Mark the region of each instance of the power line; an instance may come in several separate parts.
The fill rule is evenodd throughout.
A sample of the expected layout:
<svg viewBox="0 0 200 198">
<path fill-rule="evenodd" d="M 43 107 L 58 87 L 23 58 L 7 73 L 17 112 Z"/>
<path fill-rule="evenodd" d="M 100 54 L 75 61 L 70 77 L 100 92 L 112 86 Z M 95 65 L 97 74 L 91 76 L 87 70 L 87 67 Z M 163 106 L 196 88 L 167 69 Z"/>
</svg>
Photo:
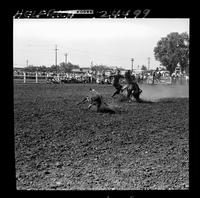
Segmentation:
<svg viewBox="0 0 200 198">
<path fill-rule="evenodd" d="M 71 47 L 67 47 L 68 51 L 70 50 L 76 52 L 91 55 L 89 56 L 93 55 L 97 55 L 103 57 L 109 57 L 113 59 L 121 59 L 128 60 L 128 57 L 115 55 L 113 54 L 109 54 L 100 52 L 96 52 L 87 50 L 82 50 L 75 48 Z M 26 45 L 26 47 L 30 48 L 34 47 L 32 48 L 38 47 L 40 48 L 40 53 L 48 53 L 48 50 L 42 49 L 40 47 L 47 47 L 50 45 L 48 44 L 30 44 Z M 27 49 L 16 49 L 18 50 L 27 51 Z M 56 46 L 56 50 L 55 48 L 56 54 L 58 50 L 57 48 L 57 44 Z M 58 49 L 61 50 L 63 52 L 64 52 L 66 48 L 64 50 L 64 46 L 63 49 Z"/>
<path fill-rule="evenodd" d="M 69 46 L 68 45 L 67 50 L 63 45 L 62 47 L 58 49 L 57 45 L 55 45 L 55 65 L 57 66 L 58 63 L 57 62 L 59 57 L 58 50 L 65 55 L 65 61 L 67 64 L 68 60 L 68 55 L 70 54 L 65 52 L 67 51 L 71 51 L 73 55 L 73 57 L 78 57 L 75 59 L 80 59 L 82 58 L 78 56 L 82 56 L 81 54 L 79 55 L 77 54 L 76 56 L 76 52 L 79 53 L 83 53 L 84 59 L 88 57 L 88 59 L 95 59 L 101 61 L 102 58 L 114 63 L 114 62 L 118 62 L 118 60 L 124 61 L 125 59 L 126 61 L 125 66 L 126 64 L 129 68 L 130 67 L 128 63 L 130 59 L 131 58 L 129 58 L 125 56 L 118 56 L 118 55 L 111 52 L 113 54 L 101 53 L 100 51 L 98 52 L 87 50 L 74 48 Z M 43 49 L 45 48 L 41 49 L 39 44 L 37 49 L 41 51 L 37 54 L 39 54 L 43 52 L 48 53 L 48 57 L 50 57 L 49 49 L 45 49 L 47 50 Z M 148 66 L 150 69 L 150 57 L 148 57 Z M 32 47 L 30 44 L 29 48 L 31 49 L 33 46 L 35 47 L 38 45 L 33 45 Z M 131 69 L 133 70 L 133 60 L 132 62 Z M 137 61 L 139 60 L 137 57 Z M 20 50 L 22 50 L 21 48 Z M 27 49 L 26 51 L 28 51 Z M 48 48 L 48 45 L 47 46 Z"/>
<path fill-rule="evenodd" d="M 68 46 L 68 50 L 77 51 L 75 52 L 89 54 L 95 55 L 106 56 L 111 58 L 120 59 L 126 59 L 129 57 L 116 56 L 111 54 L 107 54 L 99 52 L 90 51 L 86 50 L 82 50 L 69 47 Z"/>
</svg>

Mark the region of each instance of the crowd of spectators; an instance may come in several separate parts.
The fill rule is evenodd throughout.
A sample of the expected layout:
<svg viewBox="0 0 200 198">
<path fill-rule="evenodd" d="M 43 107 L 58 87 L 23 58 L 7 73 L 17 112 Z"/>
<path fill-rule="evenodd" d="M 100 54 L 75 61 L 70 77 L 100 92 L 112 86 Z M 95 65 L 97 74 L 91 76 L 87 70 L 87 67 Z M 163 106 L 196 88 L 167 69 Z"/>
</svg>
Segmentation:
<svg viewBox="0 0 200 198">
<path fill-rule="evenodd" d="M 37 72 L 37 76 L 40 79 L 44 79 L 48 83 L 90 83 L 107 84 L 111 84 L 113 79 L 112 77 L 113 71 L 109 74 L 105 74 L 104 70 L 103 72 L 97 74 L 97 73 L 86 72 L 78 73 L 58 73 L 48 72 L 50 73 L 42 72 Z M 179 84 L 188 84 L 189 82 L 189 77 L 185 72 L 181 73 L 178 71 L 176 71 L 170 76 L 169 72 L 160 70 L 157 68 L 156 70 L 146 71 L 144 71 L 140 73 L 132 73 L 132 76 L 137 83 L 142 84 L 142 83 L 147 84 L 158 84 L 162 83 Z M 23 78 L 24 74 L 24 72 L 20 70 L 21 71 L 14 71 L 14 74 L 15 78 Z M 35 79 L 36 75 L 36 73 L 34 72 L 25 72 L 26 78 Z M 121 81 L 122 85 L 124 81 L 124 79 L 123 78 Z"/>
</svg>

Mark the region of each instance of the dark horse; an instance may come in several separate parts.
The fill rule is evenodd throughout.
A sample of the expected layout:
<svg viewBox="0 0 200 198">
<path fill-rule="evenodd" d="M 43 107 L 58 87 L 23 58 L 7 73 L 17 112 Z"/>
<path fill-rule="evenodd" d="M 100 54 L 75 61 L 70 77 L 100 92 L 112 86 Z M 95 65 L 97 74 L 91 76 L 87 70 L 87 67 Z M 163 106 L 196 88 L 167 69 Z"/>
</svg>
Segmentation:
<svg viewBox="0 0 200 198">
<path fill-rule="evenodd" d="M 132 96 L 136 99 L 137 102 L 141 102 L 140 95 L 142 92 L 142 91 L 139 87 L 139 86 L 136 81 L 132 78 L 130 71 L 129 69 L 125 74 L 125 78 L 127 82 L 127 84 L 122 90 L 123 92 L 126 88 L 127 90 L 127 98 L 130 100 Z"/>
</svg>

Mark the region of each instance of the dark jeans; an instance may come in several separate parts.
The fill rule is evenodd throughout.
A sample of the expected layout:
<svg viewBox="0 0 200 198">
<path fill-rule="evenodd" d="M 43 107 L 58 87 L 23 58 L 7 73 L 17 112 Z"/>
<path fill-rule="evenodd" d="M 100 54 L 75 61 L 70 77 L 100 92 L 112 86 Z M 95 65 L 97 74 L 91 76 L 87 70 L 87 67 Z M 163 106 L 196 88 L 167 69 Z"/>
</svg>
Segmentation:
<svg viewBox="0 0 200 198">
<path fill-rule="evenodd" d="M 122 90 L 122 85 L 118 84 L 114 84 L 116 85 L 112 85 L 114 86 L 116 90 L 114 94 L 112 95 L 115 96 L 116 94 L 120 94 L 121 88 Z"/>
</svg>

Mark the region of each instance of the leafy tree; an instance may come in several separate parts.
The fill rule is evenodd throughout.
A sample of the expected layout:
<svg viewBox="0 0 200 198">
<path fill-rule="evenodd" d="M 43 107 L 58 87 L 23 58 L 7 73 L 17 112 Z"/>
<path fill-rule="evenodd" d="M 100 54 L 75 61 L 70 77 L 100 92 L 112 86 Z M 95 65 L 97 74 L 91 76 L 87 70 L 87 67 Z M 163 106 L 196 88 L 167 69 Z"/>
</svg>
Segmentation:
<svg viewBox="0 0 200 198">
<path fill-rule="evenodd" d="M 32 65 L 28 65 L 30 66 L 24 67 L 24 71 L 27 72 L 34 72 L 38 71 L 38 67 Z"/>
<path fill-rule="evenodd" d="M 154 49 L 154 55 L 156 60 L 160 61 L 162 65 L 166 67 L 166 69 L 170 72 L 170 76 L 173 73 L 178 63 L 180 66 L 182 71 L 188 69 L 189 67 L 189 36 L 186 32 L 180 34 L 176 32 L 174 32 L 169 34 L 165 37 L 158 41 L 157 45 Z"/>
<path fill-rule="evenodd" d="M 141 70 L 142 70 L 146 71 L 147 69 L 148 68 L 144 65 L 142 65 Z"/>
<path fill-rule="evenodd" d="M 67 64 L 63 62 L 61 63 L 60 63 L 59 67 L 61 72 L 63 72 L 67 73 L 71 72 L 72 69 L 77 69 L 81 68 L 77 65 L 75 65 L 69 62 Z"/>
<path fill-rule="evenodd" d="M 67 73 L 68 72 L 69 72 L 68 68 L 66 63 L 62 62 L 61 64 L 60 62 L 60 68 L 61 72 Z"/>
<path fill-rule="evenodd" d="M 60 67 L 57 65 L 52 65 L 49 70 L 51 72 L 56 72 L 54 73 L 60 72 Z"/>
<path fill-rule="evenodd" d="M 95 65 L 91 67 L 91 70 L 94 71 L 99 71 L 100 72 L 112 69 L 114 69 L 105 65 Z"/>
<path fill-rule="evenodd" d="M 43 65 L 39 67 L 38 70 L 38 71 L 42 72 L 46 72 L 47 70 L 46 66 Z"/>
</svg>

